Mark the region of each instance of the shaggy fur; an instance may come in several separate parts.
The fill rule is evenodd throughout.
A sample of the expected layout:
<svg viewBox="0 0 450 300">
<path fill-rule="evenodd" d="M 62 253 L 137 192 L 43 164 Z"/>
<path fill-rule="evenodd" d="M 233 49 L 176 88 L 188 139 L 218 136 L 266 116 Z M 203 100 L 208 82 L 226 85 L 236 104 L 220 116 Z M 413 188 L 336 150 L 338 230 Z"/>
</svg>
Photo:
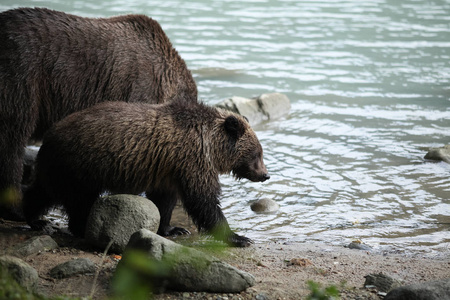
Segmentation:
<svg viewBox="0 0 450 300">
<path fill-rule="evenodd" d="M 41 139 L 44 133 L 52 124 L 70 114 L 104 101 L 136 101 L 150 103 L 161 103 L 171 100 L 197 100 L 197 88 L 189 70 L 157 22 L 143 15 L 128 15 L 102 19 L 84 18 L 42 8 L 20 8 L 0 13 L 0 211 L 2 204 L 2 194 L 9 189 L 19 190 L 22 174 L 24 148 L 30 138 Z"/>
<path fill-rule="evenodd" d="M 139 194 L 145 192 L 160 210 L 161 222 L 158 232 L 162 236 L 187 233 L 185 229 L 169 226 L 170 218 L 177 199 L 181 200 L 186 211 L 200 230 L 204 230 L 234 246 L 247 246 L 251 241 L 232 232 L 220 208 L 220 190 L 219 175 L 232 172 L 236 178 L 246 178 L 253 181 L 264 181 L 269 178 L 263 159 L 263 152 L 257 137 L 245 119 L 230 112 L 223 111 L 194 102 L 178 101 L 160 105 L 152 105 L 140 103 L 106 102 L 69 116 L 57 124 L 47 132 L 37 158 L 36 181 L 24 195 L 24 211 L 29 224 L 35 227 L 35 221 L 51 207 L 63 204 L 69 217 L 69 228 L 74 235 L 83 236 L 86 222 L 92 204 L 102 192 Z"/>
</svg>

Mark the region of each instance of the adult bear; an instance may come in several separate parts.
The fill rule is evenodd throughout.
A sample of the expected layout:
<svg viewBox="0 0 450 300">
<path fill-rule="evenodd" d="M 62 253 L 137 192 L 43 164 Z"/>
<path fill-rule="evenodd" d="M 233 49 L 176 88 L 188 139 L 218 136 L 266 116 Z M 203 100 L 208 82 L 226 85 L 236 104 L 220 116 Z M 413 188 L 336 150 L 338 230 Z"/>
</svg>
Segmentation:
<svg viewBox="0 0 450 300">
<path fill-rule="evenodd" d="M 30 138 L 40 140 L 45 132 L 52 124 L 70 114 L 104 101 L 140 101 L 150 103 L 161 103 L 172 100 L 184 100 L 197 101 L 197 89 L 191 73 L 157 22 L 143 15 L 128 15 L 102 19 L 86 18 L 42 8 L 19 8 L 0 13 L 0 217 L 7 215 L 12 218 L 9 201 L 20 201 L 20 185 L 22 176 L 24 148 Z"/>
<path fill-rule="evenodd" d="M 88 215 L 93 203 L 103 192 L 140 194 L 144 191 L 160 210 L 161 219 L 158 233 L 164 236 L 188 233 L 185 229 L 170 226 L 171 215 L 177 199 L 181 200 L 186 211 L 200 230 L 206 230 L 217 238 L 235 246 L 248 246 L 252 240 L 232 232 L 220 208 L 219 196 L 221 190 L 218 175 L 232 172 L 237 179 L 246 178 L 255 182 L 270 179 L 263 161 L 263 150 L 253 130 L 244 118 L 231 112 L 224 111 L 195 102 L 176 101 L 158 105 L 140 103 L 106 102 L 73 114 L 53 126 L 46 134 L 37 157 L 35 183 L 24 193 L 24 212 L 28 223 L 37 230 L 42 223 L 38 219 L 52 206 L 63 205 L 69 218 L 69 229 L 74 235 L 83 236 Z"/>
</svg>

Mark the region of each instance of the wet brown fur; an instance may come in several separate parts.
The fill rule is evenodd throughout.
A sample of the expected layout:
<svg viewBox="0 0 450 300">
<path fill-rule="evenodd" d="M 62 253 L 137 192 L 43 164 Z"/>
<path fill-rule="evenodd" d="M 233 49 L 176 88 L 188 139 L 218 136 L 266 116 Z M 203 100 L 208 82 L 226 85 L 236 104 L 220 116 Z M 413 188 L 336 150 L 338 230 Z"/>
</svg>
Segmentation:
<svg viewBox="0 0 450 300">
<path fill-rule="evenodd" d="M 0 13 L 0 201 L 3 192 L 12 189 L 19 190 L 22 173 L 24 148 L 30 138 L 41 139 L 44 133 L 52 124 L 70 114 L 104 101 L 134 101 L 152 103 L 161 103 L 178 99 L 197 101 L 197 88 L 189 70 L 157 22 L 143 15 L 128 15 L 109 18 L 85 18 L 43 8 L 19 8 Z"/>
<path fill-rule="evenodd" d="M 176 234 L 168 222 L 177 199 L 181 200 L 186 210 L 200 230 L 205 230 L 234 245 L 245 246 L 250 240 L 232 233 L 220 208 L 220 190 L 219 175 L 232 172 L 235 177 L 261 181 L 268 179 L 267 171 L 264 165 L 262 148 L 254 132 L 245 119 L 230 112 L 222 111 L 199 103 L 178 101 L 160 105 L 152 105 L 140 103 L 106 102 L 81 112 L 70 115 L 47 132 L 37 158 L 37 179 L 29 191 L 25 193 L 24 204 L 27 220 L 31 224 L 54 205 L 62 204 L 66 208 L 69 218 L 69 229 L 76 235 L 84 235 L 85 224 L 91 205 L 102 192 L 138 194 L 144 192 L 160 208 L 161 224 L 158 233 L 163 235 Z"/>
</svg>

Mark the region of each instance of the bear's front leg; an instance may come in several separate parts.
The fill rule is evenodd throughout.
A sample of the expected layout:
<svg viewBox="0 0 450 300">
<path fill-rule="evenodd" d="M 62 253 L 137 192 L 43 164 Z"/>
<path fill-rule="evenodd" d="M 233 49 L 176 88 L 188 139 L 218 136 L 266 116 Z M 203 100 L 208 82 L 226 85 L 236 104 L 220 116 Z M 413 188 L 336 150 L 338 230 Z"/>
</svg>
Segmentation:
<svg viewBox="0 0 450 300">
<path fill-rule="evenodd" d="M 50 198 L 38 182 L 36 182 L 25 191 L 23 199 L 23 210 L 25 218 L 28 224 L 32 230 L 41 231 L 51 232 L 51 223 L 48 221 L 40 219 L 48 210 L 52 205 Z"/>
<path fill-rule="evenodd" d="M 213 190 L 212 185 L 203 185 L 208 187 L 203 194 L 200 189 L 196 191 L 185 189 L 185 193 L 182 199 L 185 210 L 197 226 L 200 231 L 205 231 L 213 236 L 217 240 L 223 241 L 230 246 L 239 247 L 249 247 L 253 242 L 251 239 L 238 235 L 231 230 L 227 221 L 221 209 L 218 198 L 220 191 L 220 187 Z"/>
<path fill-rule="evenodd" d="M 235 233 L 230 229 L 229 225 L 224 216 L 223 215 L 223 220 L 210 229 L 204 228 L 216 239 L 224 242 L 230 246 L 235 247 L 248 247 L 254 243 L 251 239 L 244 236 L 239 235 Z"/>
</svg>

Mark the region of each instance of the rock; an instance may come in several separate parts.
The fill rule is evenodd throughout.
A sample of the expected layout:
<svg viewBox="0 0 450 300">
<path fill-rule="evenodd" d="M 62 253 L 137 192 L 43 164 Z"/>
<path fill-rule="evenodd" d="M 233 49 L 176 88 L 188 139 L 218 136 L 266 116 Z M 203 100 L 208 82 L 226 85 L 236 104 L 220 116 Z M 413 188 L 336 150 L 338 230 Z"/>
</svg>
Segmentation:
<svg viewBox="0 0 450 300">
<path fill-rule="evenodd" d="M 268 94 L 263 94 L 258 97 L 251 99 L 235 96 L 230 99 L 225 100 L 217 104 L 217 107 L 235 112 L 247 118 L 252 126 L 261 123 L 261 122 L 278 118 L 289 113 L 291 107 L 289 99 L 286 95 L 278 93 L 272 93 Z"/>
<path fill-rule="evenodd" d="M 89 243 L 102 249 L 106 248 L 110 241 L 114 241 L 109 250 L 116 253 L 122 253 L 126 246 L 132 233 L 144 228 L 154 232 L 158 229 L 160 220 L 159 209 L 148 199 L 140 196 L 132 195 L 112 195 L 97 199 L 92 208 L 87 223 L 85 237 Z"/>
<path fill-rule="evenodd" d="M 366 244 L 364 244 L 360 242 L 352 241 L 349 245 L 345 246 L 350 249 L 362 250 L 367 251 L 372 251 L 372 247 Z"/>
<path fill-rule="evenodd" d="M 233 293 L 242 291 L 254 285 L 255 281 L 254 277 L 249 273 L 242 271 L 207 254 L 194 249 L 177 244 L 145 229 L 142 229 L 132 235 L 129 242 L 125 253 L 117 268 L 126 268 L 127 264 L 128 255 L 132 255 L 133 250 L 143 251 L 150 260 L 163 262 L 168 270 L 166 274 L 162 276 L 148 276 L 148 284 L 155 283 L 155 277 L 159 277 L 158 281 L 161 286 L 176 290 L 182 291 L 205 292 Z"/>
<path fill-rule="evenodd" d="M 252 203 L 250 207 L 251 207 L 252 211 L 259 213 L 273 213 L 279 210 L 279 204 L 273 200 L 265 198 L 263 198 Z"/>
<path fill-rule="evenodd" d="M 271 299 L 265 294 L 263 293 L 259 293 L 261 294 L 257 294 L 255 297 L 255 300 L 267 300 Z"/>
<path fill-rule="evenodd" d="M 384 300 L 450 300 L 450 278 L 442 279 L 443 280 L 432 281 L 404 286 L 399 287 L 392 290 L 387 294 Z"/>
<path fill-rule="evenodd" d="M 443 161 L 449 163 L 450 163 L 450 145 L 448 145 L 438 148 L 430 148 L 428 153 L 426 154 L 424 158 L 426 159 L 430 159 L 434 160 Z"/>
<path fill-rule="evenodd" d="M 18 245 L 14 249 L 16 255 L 24 257 L 41 252 L 50 250 L 58 248 L 58 244 L 48 235 L 39 236 L 33 237 Z"/>
<path fill-rule="evenodd" d="M 50 270 L 49 275 L 52 277 L 57 279 L 71 277 L 79 274 L 94 273 L 96 269 L 94 263 L 90 260 L 86 258 L 78 258 L 63 263 L 56 266 Z"/>
<path fill-rule="evenodd" d="M 394 288 L 401 286 L 401 282 L 387 275 L 380 273 L 378 274 L 370 274 L 365 276 L 365 280 L 364 287 L 375 286 L 379 291 L 383 292 L 387 292 Z"/>
<path fill-rule="evenodd" d="M 262 109 L 268 116 L 270 120 L 276 119 L 288 114 L 290 110 L 291 106 L 289 98 L 285 95 L 280 93 L 269 93 L 267 94 L 263 94 L 256 98 L 259 104 Z"/>
<path fill-rule="evenodd" d="M 225 100 L 222 102 L 215 105 L 220 108 L 228 110 L 239 114 L 246 117 L 251 125 L 258 124 L 269 119 L 267 115 L 263 112 L 258 103 L 255 99 L 251 99 L 235 96 L 230 99 Z"/>
<path fill-rule="evenodd" d="M 5 268 L 8 272 L 20 285 L 28 290 L 33 290 L 36 286 L 38 282 L 38 274 L 36 270 L 32 267 L 22 260 L 16 257 L 8 256 L 0 256 L 0 269 Z"/>
</svg>

